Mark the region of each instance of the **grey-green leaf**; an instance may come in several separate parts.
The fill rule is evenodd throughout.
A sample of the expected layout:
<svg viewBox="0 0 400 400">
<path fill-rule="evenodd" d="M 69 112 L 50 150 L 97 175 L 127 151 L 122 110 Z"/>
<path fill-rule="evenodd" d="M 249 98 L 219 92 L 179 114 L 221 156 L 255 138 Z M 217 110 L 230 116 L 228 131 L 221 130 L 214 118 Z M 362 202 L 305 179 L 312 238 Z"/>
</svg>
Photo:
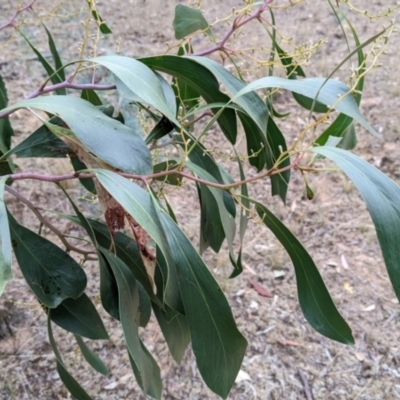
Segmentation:
<svg viewBox="0 0 400 400">
<path fill-rule="evenodd" d="M 316 153 L 331 159 L 338 165 L 353 182 L 362 195 L 374 223 L 383 256 L 390 279 L 397 297 L 400 299 L 400 204 L 400 187 L 392 180 L 380 171 L 365 161 L 350 152 L 329 146 L 323 146 L 310 149 Z"/>
<path fill-rule="evenodd" d="M 174 265 L 171 260 L 170 250 L 163 230 L 157 215 L 155 212 L 148 193 L 137 185 L 121 176 L 110 171 L 102 170 L 95 170 L 96 176 L 100 182 L 106 189 L 118 202 L 137 222 L 152 238 L 160 248 L 166 260 L 168 267 L 168 276 L 164 276 L 165 284 L 165 301 L 173 309 L 177 310 L 181 309 L 179 289 Z"/>
<path fill-rule="evenodd" d="M 111 71 L 114 75 L 120 79 L 127 88 L 148 104 L 152 106 L 179 126 L 179 124 L 166 99 L 162 85 L 159 79 L 151 69 L 141 62 L 129 57 L 117 56 L 101 56 L 88 60 L 105 67 Z"/>
<path fill-rule="evenodd" d="M 227 397 L 241 366 L 247 344 L 246 340 L 238 330 L 228 303 L 220 288 L 200 256 L 193 247 L 189 240 L 166 212 L 160 209 L 160 216 L 178 273 L 180 289 L 183 300 L 185 312 L 191 335 L 193 349 L 198 367 L 205 382 L 212 390 L 223 398 Z"/>
<path fill-rule="evenodd" d="M 265 104 L 259 96 L 251 90 L 243 89 L 248 87 L 244 82 L 237 78 L 221 65 L 215 61 L 205 57 L 189 56 L 188 58 L 202 65 L 210 71 L 224 86 L 235 102 L 240 105 L 253 120 L 261 130 L 262 132 L 266 132 L 268 116 L 268 110 Z"/>
<path fill-rule="evenodd" d="M 189 85 L 191 89 L 204 98 L 207 103 L 220 103 L 227 104 L 230 100 L 228 96 L 219 90 L 219 85 L 213 74 L 201 65 L 190 58 L 166 55 L 141 59 L 142 62 L 154 69 L 164 72 L 177 78 L 183 83 Z M 237 134 L 237 128 L 235 111 L 226 107 L 218 118 L 218 123 L 225 135 L 231 143 L 235 143 Z"/>
<path fill-rule="evenodd" d="M 360 112 L 356 100 L 353 95 L 349 93 L 350 89 L 346 85 L 339 81 L 333 79 L 315 78 L 307 78 L 299 80 L 294 80 L 277 77 L 266 77 L 257 80 L 249 84 L 232 98 L 232 101 L 237 101 L 243 95 L 255 90 L 272 87 L 286 89 L 292 92 L 298 93 L 310 98 L 315 99 L 324 104 L 335 109 L 348 116 L 354 119 L 376 136 L 380 137 L 379 133 L 370 126 Z"/>
<path fill-rule="evenodd" d="M 75 335 L 75 338 L 81 351 L 83 356 L 90 366 L 98 372 L 105 376 L 109 376 L 109 372 L 107 368 L 101 359 L 90 349 L 79 335 Z"/>
<path fill-rule="evenodd" d="M 165 316 L 164 318 L 164 311 L 153 303 L 153 310 L 161 329 L 171 354 L 176 362 L 179 364 L 181 361 L 187 347 L 191 341 L 190 332 L 186 317 L 176 312 L 176 316 L 169 322 Z"/>
<path fill-rule="evenodd" d="M 12 251 L 10 234 L 7 215 L 7 212 L 4 201 L 4 190 L 7 177 L 3 177 L 0 181 L 0 297 L 5 289 L 7 283 L 12 279 L 12 271 L 11 267 L 12 263 Z"/>
<path fill-rule="evenodd" d="M 161 380 L 158 369 L 158 374 L 154 375 L 155 367 L 151 357 L 143 348 L 139 336 L 139 295 L 137 285 L 133 275 L 128 267 L 118 258 L 114 254 L 103 248 L 99 248 L 107 260 L 112 269 L 118 285 L 120 312 L 121 321 L 127 346 L 129 353 L 137 368 L 139 375 L 139 380 L 146 394 L 152 385 L 152 380 Z"/>
<path fill-rule="evenodd" d="M 19 32 L 31 48 L 34 53 L 35 53 L 42 65 L 46 71 L 52 83 L 55 84 L 61 83 L 64 79 L 63 78 L 64 73 L 63 72 L 59 73 L 59 72 L 54 70 L 54 69 L 47 60 L 40 52 L 31 42 L 20 30 Z M 61 88 L 56 90 L 57 95 L 66 95 L 66 90 L 65 88 Z M 49 41 L 51 36 L 49 36 L 48 35 Z"/>
<path fill-rule="evenodd" d="M 189 35 L 199 30 L 203 31 L 212 37 L 212 33 L 210 27 L 208 23 L 204 17 L 200 9 L 195 9 L 182 4 L 178 4 L 175 9 L 175 17 L 173 23 L 174 30 L 176 39 L 182 39 Z"/>
<path fill-rule="evenodd" d="M 94 305 L 84 292 L 79 298 L 75 299 L 70 298 L 65 300 L 55 308 L 49 310 L 51 320 L 64 329 L 77 335 L 86 337 L 90 339 L 109 339 L 109 338 L 102 321 Z"/>
<path fill-rule="evenodd" d="M 231 258 L 234 258 L 233 241 L 235 236 L 236 226 L 234 217 L 227 209 L 224 200 L 224 192 L 220 189 L 209 186 L 202 189 L 206 194 L 208 190 L 211 193 L 215 200 L 215 205 L 217 206 L 218 212 L 214 214 L 214 218 L 219 218 L 226 237 Z M 194 163 L 187 161 L 186 166 L 198 176 L 203 179 L 208 181 L 217 183 L 214 177 L 209 173 Z"/>
<path fill-rule="evenodd" d="M 9 214 L 9 218 L 10 230 L 13 248 L 18 263 L 26 281 L 39 300 L 45 305 L 50 308 L 56 307 L 64 300 L 71 297 L 78 298 L 83 292 L 86 286 L 87 281 L 86 274 L 78 263 L 67 253 L 51 242 L 21 225 Z"/>
<path fill-rule="evenodd" d="M 117 121 L 107 116 L 96 107 L 82 99 L 70 96 L 47 96 L 43 97 L 21 101 L 2 111 L 4 111 L 30 107 L 42 110 L 56 115 L 65 122 L 87 149 L 112 166 L 127 172 L 142 174 L 150 174 L 152 170 L 150 153 L 139 133 Z"/>
<path fill-rule="evenodd" d="M 50 318 L 48 318 L 47 323 L 48 332 L 49 340 L 51 347 L 56 357 L 57 370 L 62 381 L 68 390 L 76 399 L 81 400 L 92 400 L 92 397 L 87 394 L 87 393 L 80 385 L 75 379 L 68 371 L 57 348 L 53 335 L 52 330 Z"/>
<path fill-rule="evenodd" d="M 303 314 L 312 327 L 321 334 L 329 338 L 345 344 L 354 344 L 354 340 L 350 328 L 338 311 L 328 292 L 316 266 L 312 259 L 308 253 L 297 239 L 281 221 L 277 218 L 264 206 L 255 202 L 257 212 L 263 221 L 284 247 L 292 261 L 295 269 L 299 301 Z"/>
</svg>

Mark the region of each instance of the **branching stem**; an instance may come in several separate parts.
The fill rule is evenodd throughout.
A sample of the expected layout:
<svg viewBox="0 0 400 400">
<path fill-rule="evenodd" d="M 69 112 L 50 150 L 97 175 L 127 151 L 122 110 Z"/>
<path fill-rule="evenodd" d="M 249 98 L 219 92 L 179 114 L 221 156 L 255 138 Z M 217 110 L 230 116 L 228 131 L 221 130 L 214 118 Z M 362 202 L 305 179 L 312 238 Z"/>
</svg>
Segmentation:
<svg viewBox="0 0 400 400">
<path fill-rule="evenodd" d="M 36 1 L 37 0 L 31 0 L 27 5 L 21 8 L 18 8 L 14 15 L 6 22 L 2 25 L 0 27 L 0 31 L 8 27 L 15 27 L 14 22 L 19 15 L 20 14 L 28 9 L 32 8 L 32 7 Z"/>
<path fill-rule="evenodd" d="M 263 4 L 252 14 L 247 17 L 243 19 L 242 15 L 237 16 L 234 20 L 231 28 L 225 35 L 221 41 L 216 45 L 208 49 L 198 52 L 191 54 L 197 56 L 204 56 L 219 51 L 226 51 L 225 45 L 226 43 L 234 33 L 236 31 L 243 26 L 251 21 L 255 19 L 259 19 L 261 15 L 268 7 L 273 0 L 264 0 Z"/>
<path fill-rule="evenodd" d="M 69 243 L 64 236 L 61 231 L 52 224 L 45 218 L 43 216 L 39 211 L 35 205 L 13 188 L 9 186 L 5 186 L 5 190 L 17 198 L 29 208 L 35 215 L 41 223 L 52 231 L 61 241 L 66 248 L 66 251 L 72 251 L 76 253 L 84 255 L 85 260 L 96 260 L 97 258 L 90 255 L 95 254 L 95 251 L 87 251 L 74 246 Z"/>
<path fill-rule="evenodd" d="M 240 186 L 263 178 L 281 173 L 288 170 L 297 168 L 299 163 L 299 157 L 296 157 L 292 163 L 282 168 L 278 168 L 274 167 L 266 171 L 264 171 L 252 177 L 232 183 L 226 184 L 222 184 L 202 179 L 185 172 L 183 172 L 178 169 L 169 170 L 147 175 L 141 175 L 119 172 L 114 172 L 129 179 L 134 179 L 144 181 L 146 181 L 163 177 L 170 175 L 178 175 L 184 178 L 212 187 L 224 190 L 229 190 Z M 77 172 L 63 175 L 54 175 L 34 173 L 27 172 L 29 173 L 18 173 L 9 175 L 8 178 L 13 181 L 29 179 L 50 182 L 58 183 L 62 181 L 74 179 L 95 178 L 95 173 L 81 173 Z"/>
</svg>

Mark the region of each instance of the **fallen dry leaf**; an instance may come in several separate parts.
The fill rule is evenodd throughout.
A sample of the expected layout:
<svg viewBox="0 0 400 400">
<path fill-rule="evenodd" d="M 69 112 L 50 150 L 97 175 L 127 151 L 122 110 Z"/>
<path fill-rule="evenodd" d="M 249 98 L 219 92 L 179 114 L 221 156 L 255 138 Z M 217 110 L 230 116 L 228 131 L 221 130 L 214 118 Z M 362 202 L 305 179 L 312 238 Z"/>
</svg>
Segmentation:
<svg viewBox="0 0 400 400">
<path fill-rule="evenodd" d="M 345 291 L 350 292 L 348 293 L 353 294 L 354 290 L 353 288 L 348 281 L 345 281 L 343 285 Z"/>
<path fill-rule="evenodd" d="M 344 254 L 342 254 L 340 258 L 341 259 L 341 263 L 344 269 L 348 270 L 349 268 L 349 267 L 348 263 Z"/>
<path fill-rule="evenodd" d="M 250 284 L 256 291 L 260 296 L 271 298 L 273 297 L 273 294 L 269 291 L 263 286 L 261 284 L 254 280 L 250 279 L 249 282 Z"/>
<path fill-rule="evenodd" d="M 244 381 L 246 380 L 251 381 L 251 379 L 250 375 L 246 372 L 242 370 L 239 370 L 239 372 L 235 380 L 235 383 L 240 383 L 238 382 Z"/>
</svg>

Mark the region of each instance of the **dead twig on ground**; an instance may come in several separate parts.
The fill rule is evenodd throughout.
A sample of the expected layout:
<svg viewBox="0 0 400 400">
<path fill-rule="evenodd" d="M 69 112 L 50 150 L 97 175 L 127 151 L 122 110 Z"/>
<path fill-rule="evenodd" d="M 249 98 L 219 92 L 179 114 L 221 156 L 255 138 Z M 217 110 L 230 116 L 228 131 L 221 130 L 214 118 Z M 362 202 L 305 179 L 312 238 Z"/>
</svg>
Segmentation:
<svg viewBox="0 0 400 400">
<path fill-rule="evenodd" d="M 298 374 L 302 382 L 307 400 L 314 400 L 314 398 L 307 378 L 305 374 L 302 370 L 298 369 Z"/>
</svg>

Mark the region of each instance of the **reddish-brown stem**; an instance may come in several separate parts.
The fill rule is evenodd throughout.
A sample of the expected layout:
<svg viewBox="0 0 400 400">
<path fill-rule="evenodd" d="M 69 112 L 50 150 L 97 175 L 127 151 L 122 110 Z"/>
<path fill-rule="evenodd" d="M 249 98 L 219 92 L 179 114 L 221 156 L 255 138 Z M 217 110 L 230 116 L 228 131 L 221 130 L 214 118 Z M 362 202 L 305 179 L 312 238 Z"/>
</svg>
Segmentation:
<svg viewBox="0 0 400 400">
<path fill-rule="evenodd" d="M 0 26 L 0 30 L 4 29 L 11 26 L 14 26 L 14 22 L 15 20 L 18 16 L 20 14 L 26 10 L 32 7 L 36 1 L 37 0 L 31 0 L 27 5 L 21 8 L 18 8 L 14 15 L 10 18 L 7 22 Z"/>
<path fill-rule="evenodd" d="M 71 82 L 67 79 L 66 81 L 60 83 L 39 88 L 27 96 L 26 99 L 30 99 L 38 97 L 38 96 L 64 88 L 80 90 L 111 90 L 116 89 L 116 86 L 112 84 L 107 85 L 91 84 L 75 84 Z M 12 109 L 5 112 L 0 113 L 0 119 L 8 116 L 16 111 L 16 109 Z"/>
<path fill-rule="evenodd" d="M 184 178 L 212 187 L 218 188 L 224 190 L 228 190 L 263 178 L 269 176 L 276 175 L 288 170 L 298 168 L 298 161 L 297 159 L 289 165 L 282 168 L 271 168 L 271 169 L 260 173 L 252 177 L 243 180 L 228 184 L 222 184 L 205 180 L 181 171 L 177 169 L 146 175 L 139 175 L 120 172 L 116 172 L 116 173 L 129 179 L 138 179 L 136 180 L 146 181 L 163 177 L 170 175 L 178 175 Z M 33 173 L 18 173 L 9 175 L 8 178 L 12 181 L 29 179 L 42 181 L 53 182 L 57 183 L 66 180 L 81 178 L 95 178 L 95 173 L 81 173 L 75 172 L 75 173 L 60 175 L 52 175 Z"/>
<path fill-rule="evenodd" d="M 236 17 L 233 23 L 231 28 L 225 35 L 221 41 L 216 45 L 208 49 L 198 52 L 191 54 L 197 56 L 204 56 L 219 51 L 224 51 L 226 42 L 229 40 L 233 33 L 244 25 L 255 19 L 258 19 L 261 15 L 267 8 L 273 0 L 264 0 L 264 2 L 259 9 L 252 14 L 245 18 L 241 16 Z"/>
</svg>

